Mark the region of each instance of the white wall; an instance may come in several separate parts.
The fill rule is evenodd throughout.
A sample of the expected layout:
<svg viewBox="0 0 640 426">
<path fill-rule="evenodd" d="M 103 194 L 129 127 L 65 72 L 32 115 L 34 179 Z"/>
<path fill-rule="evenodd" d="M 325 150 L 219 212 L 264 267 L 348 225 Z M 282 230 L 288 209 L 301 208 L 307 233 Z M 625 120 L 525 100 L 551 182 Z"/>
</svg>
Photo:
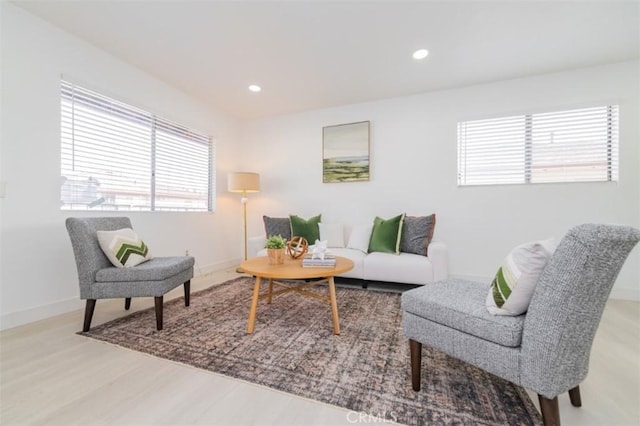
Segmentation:
<svg viewBox="0 0 640 426">
<path fill-rule="evenodd" d="M 588 222 L 604 222 L 640 226 L 638 62 L 630 62 L 399 98 L 252 121 L 243 126 L 241 139 L 247 153 L 245 162 L 262 175 L 264 190 L 255 196 L 250 207 L 250 236 L 264 233 L 260 215 L 280 216 L 292 213 L 309 216 L 322 212 L 324 221 L 348 223 L 369 222 L 375 216 L 388 217 L 404 212 L 412 215 L 437 214 L 435 238 L 446 242 L 450 250 L 450 273 L 456 276 L 481 277 L 488 282 L 509 249 L 520 243 L 552 236 L 561 238 L 572 225 Z M 618 183 L 587 183 L 468 187 L 456 187 L 456 122 L 464 120 L 603 104 L 613 102 L 620 104 L 620 179 Z M 371 178 L 370 182 L 322 184 L 322 126 L 371 120 Z M 614 296 L 640 300 L 640 250 L 637 246 L 623 269 L 614 288 Z"/>
<path fill-rule="evenodd" d="M 182 254 L 186 248 L 197 258 L 197 274 L 233 264 L 241 257 L 241 207 L 237 196 L 226 193 L 226 172 L 242 169 L 261 173 L 263 191 L 251 195 L 249 235 L 262 234 L 262 213 L 275 216 L 293 213 L 308 216 L 321 212 L 326 222 L 358 223 L 371 221 L 375 215 L 386 217 L 403 212 L 416 215 L 437 212 L 436 238 L 449 244 L 452 275 L 489 278 L 510 248 L 521 242 L 553 235 L 560 238 L 571 225 L 584 222 L 612 222 L 640 226 L 640 162 L 638 114 L 638 63 L 627 63 L 316 111 L 248 122 L 241 124 L 119 60 L 7 2 L 0 2 L 1 38 L 0 182 L 6 182 L 6 194 L 0 201 L 0 328 L 4 329 L 81 307 L 74 260 L 63 221 L 71 213 L 59 211 L 59 83 L 61 75 L 215 136 L 217 145 L 217 209 L 215 214 L 134 213 L 128 216 L 156 255 Z M 456 187 L 456 121 L 514 113 L 580 106 L 611 101 L 621 104 L 620 182 L 613 183 L 461 188 Z M 321 166 L 322 126 L 371 119 L 371 182 L 322 185 Z M 640 251 L 637 247 L 622 271 L 614 291 L 617 296 L 640 299 Z"/>
<path fill-rule="evenodd" d="M 196 258 L 196 275 L 216 267 L 228 266 L 241 257 L 241 228 L 239 202 L 226 194 L 226 172 L 235 167 L 236 153 L 237 122 L 213 110 L 158 80 L 7 2 L 2 2 L 2 148 L 0 181 L 6 182 L 6 197 L 0 200 L 1 236 L 1 301 L 1 327 L 6 328 L 80 307 L 75 263 L 64 223 L 65 218 L 72 215 L 101 215 L 96 213 L 63 212 L 59 210 L 60 154 L 60 79 L 62 75 L 109 95 L 157 113 L 167 118 L 209 133 L 216 139 L 218 172 L 218 201 L 216 214 L 142 213 L 129 213 L 134 227 L 146 241 L 155 255 L 182 255 L 187 248 Z"/>
</svg>

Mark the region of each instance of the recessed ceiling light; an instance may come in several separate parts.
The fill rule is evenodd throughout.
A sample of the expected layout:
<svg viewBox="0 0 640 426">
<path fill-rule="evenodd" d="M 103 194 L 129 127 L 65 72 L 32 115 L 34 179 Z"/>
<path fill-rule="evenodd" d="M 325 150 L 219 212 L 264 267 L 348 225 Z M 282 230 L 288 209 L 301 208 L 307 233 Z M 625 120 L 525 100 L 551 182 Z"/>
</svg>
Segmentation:
<svg viewBox="0 0 640 426">
<path fill-rule="evenodd" d="M 427 57 L 429 52 L 425 49 L 418 49 L 420 50 L 416 50 L 413 54 L 413 58 L 417 60 L 419 60 L 423 59 Z"/>
<path fill-rule="evenodd" d="M 253 92 L 259 92 L 261 91 L 261 87 L 257 85 L 253 84 L 249 86 L 248 85 L 248 89 Z"/>
</svg>

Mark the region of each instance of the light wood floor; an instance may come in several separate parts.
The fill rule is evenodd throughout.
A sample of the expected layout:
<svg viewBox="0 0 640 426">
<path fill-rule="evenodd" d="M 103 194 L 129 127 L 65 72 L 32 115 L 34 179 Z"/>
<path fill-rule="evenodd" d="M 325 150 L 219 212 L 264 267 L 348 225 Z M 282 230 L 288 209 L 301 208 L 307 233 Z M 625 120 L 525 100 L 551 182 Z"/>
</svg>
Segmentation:
<svg viewBox="0 0 640 426">
<path fill-rule="evenodd" d="M 76 424 L 172 424 L 249 425 L 326 425 L 383 424 L 342 409 L 164 360 L 75 335 L 81 327 L 83 312 L 77 311 L 0 333 L 0 421 L 2 425 L 25 424 L 69 425 Z M 613 300 L 608 303 L 592 352 L 589 375 L 581 386 L 583 408 L 571 407 L 567 394 L 559 398 L 563 425 L 640 425 L 640 303 Z M 123 315 L 123 301 L 98 301 L 93 321 L 95 325 Z M 192 292 L 232 278 L 237 275 L 232 271 L 225 271 L 192 281 Z M 132 310 L 152 307 L 152 299 L 133 299 Z M 181 287 L 168 294 L 167 298 L 182 297 Z"/>
</svg>

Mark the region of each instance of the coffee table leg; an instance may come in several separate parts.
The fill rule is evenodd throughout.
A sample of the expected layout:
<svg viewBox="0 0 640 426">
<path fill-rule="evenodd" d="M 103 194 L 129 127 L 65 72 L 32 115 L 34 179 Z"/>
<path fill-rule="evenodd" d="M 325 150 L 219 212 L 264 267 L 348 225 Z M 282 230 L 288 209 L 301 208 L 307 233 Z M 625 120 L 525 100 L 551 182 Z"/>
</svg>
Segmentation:
<svg viewBox="0 0 640 426">
<path fill-rule="evenodd" d="M 269 282 L 268 292 L 267 303 L 271 305 L 272 299 L 273 285 L 273 281 L 270 277 Z"/>
<path fill-rule="evenodd" d="M 255 324 L 255 320 L 258 302 L 259 296 L 260 287 L 262 278 L 260 276 L 256 276 L 254 287 L 251 307 L 249 317 L 247 331 L 248 335 L 249 334 L 253 333 Z"/>
<path fill-rule="evenodd" d="M 340 334 L 339 316 L 338 313 L 336 294 L 334 278 L 335 277 L 331 276 L 328 282 L 329 285 L 330 301 L 332 312 L 332 316 L 335 336 Z"/>
</svg>

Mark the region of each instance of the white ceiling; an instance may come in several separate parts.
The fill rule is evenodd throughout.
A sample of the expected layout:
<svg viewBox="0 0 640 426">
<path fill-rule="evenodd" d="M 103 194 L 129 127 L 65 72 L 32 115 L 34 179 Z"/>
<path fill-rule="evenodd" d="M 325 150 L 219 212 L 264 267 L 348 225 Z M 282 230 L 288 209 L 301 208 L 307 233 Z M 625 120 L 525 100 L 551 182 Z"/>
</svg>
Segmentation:
<svg viewBox="0 0 640 426">
<path fill-rule="evenodd" d="M 337 2 L 305 1 L 293 2 L 175 1 L 15 0 L 16 4 L 222 111 L 246 119 L 388 98 L 587 66 L 639 59 L 639 1 L 561 2 L 484 2 L 480 1 L 378 2 L 347 1 Z M 420 62 L 411 59 L 411 53 L 418 48 L 429 48 L 430 57 Z M 258 94 L 248 92 L 247 85 L 258 82 L 264 90 Z"/>
</svg>

